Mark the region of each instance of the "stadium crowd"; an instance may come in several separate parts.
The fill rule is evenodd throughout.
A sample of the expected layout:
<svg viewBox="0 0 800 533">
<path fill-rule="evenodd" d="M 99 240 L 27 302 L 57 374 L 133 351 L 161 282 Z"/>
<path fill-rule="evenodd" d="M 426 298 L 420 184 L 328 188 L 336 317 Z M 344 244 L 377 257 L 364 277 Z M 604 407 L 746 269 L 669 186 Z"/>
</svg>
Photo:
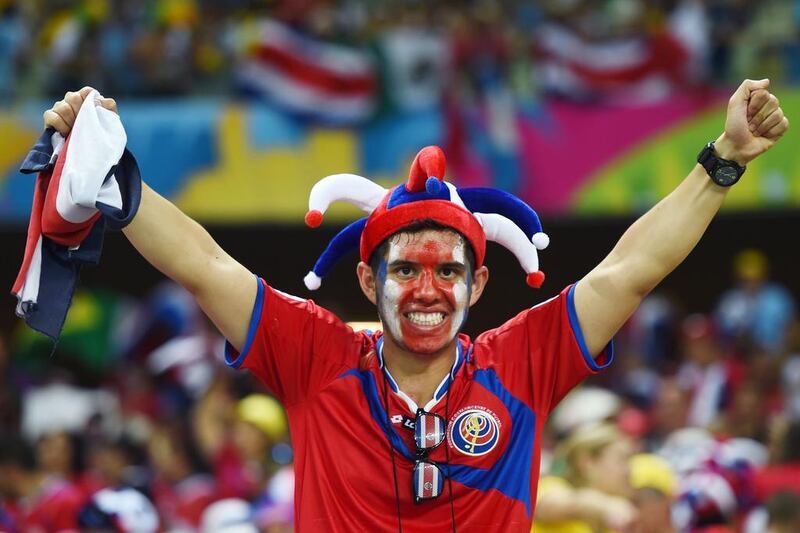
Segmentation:
<svg viewBox="0 0 800 533">
<path fill-rule="evenodd" d="M 439 41 L 427 49 L 448 58 L 443 66 L 437 57 L 419 57 L 411 66 L 416 82 L 452 72 L 437 88 L 458 87 L 459 93 L 478 94 L 506 86 L 523 101 L 543 92 L 578 98 L 594 97 L 621 90 L 656 98 L 673 84 L 731 84 L 758 71 L 760 76 L 788 82 L 800 81 L 800 4 L 795 0 L 744 1 L 738 0 L 578 0 L 437 2 L 340 0 L 298 0 L 269 2 L 262 0 L 79 0 L 1 0 L 0 11 L 0 96 L 20 98 L 61 96 L 66 90 L 89 84 L 117 97 L 234 94 L 242 91 L 236 73 L 250 58 L 259 38 L 258 21 L 269 18 L 314 39 L 370 50 L 382 64 L 383 91 L 391 90 L 391 62 L 424 42 Z"/>
<path fill-rule="evenodd" d="M 235 531 L 292 531 L 293 504 L 292 456 L 285 415 L 277 402 L 247 373 L 230 370 L 221 362 L 222 342 L 186 292 L 166 283 L 140 301 L 95 290 L 79 292 L 57 350 L 21 325 L 0 342 L 0 531 L 68 531 L 78 523 L 87 531 Z M 534 531 L 688 532 L 788 532 L 800 530 L 800 334 L 794 298 L 782 285 L 769 281 L 767 257 L 754 249 L 740 253 L 734 266 L 737 280 L 708 315 L 684 314 L 678 302 L 661 293 L 649 297 L 616 340 L 617 360 L 611 371 L 578 388 L 555 410 L 543 441 L 543 467 Z"/>
<path fill-rule="evenodd" d="M 0 102 L 61 97 L 66 90 L 90 84 L 115 97 L 227 96 L 253 93 L 242 84 L 242 68 L 252 61 L 288 65 L 279 38 L 268 42 L 272 55 L 256 54 L 264 18 L 318 43 L 346 44 L 378 58 L 380 83 L 363 85 L 379 95 L 383 108 L 487 100 L 499 116 L 508 100 L 524 109 L 543 94 L 583 101 L 636 102 L 661 98 L 677 88 L 722 85 L 757 74 L 788 83 L 800 81 L 800 0 L 683 0 L 581 0 L 430 2 L 207 0 L 0 0 Z M 285 415 L 278 404 L 248 373 L 229 370 L 222 361 L 222 341 L 185 291 L 167 283 L 140 300 L 93 289 L 79 291 L 57 349 L 19 324 L 13 331 L 0 331 L 0 532 L 83 530 L 149 532 L 292 531 L 293 507 L 292 454 Z M 607 531 L 650 533 L 800 532 L 800 329 L 794 296 L 769 278 L 768 260 L 758 251 L 743 251 L 735 263 L 736 282 L 706 315 L 686 314 L 679 300 L 665 293 L 651 294 L 616 340 L 617 360 L 610 370 L 570 394 L 553 416 L 544 437 L 543 465 L 534 531 L 572 533 Z"/>
</svg>

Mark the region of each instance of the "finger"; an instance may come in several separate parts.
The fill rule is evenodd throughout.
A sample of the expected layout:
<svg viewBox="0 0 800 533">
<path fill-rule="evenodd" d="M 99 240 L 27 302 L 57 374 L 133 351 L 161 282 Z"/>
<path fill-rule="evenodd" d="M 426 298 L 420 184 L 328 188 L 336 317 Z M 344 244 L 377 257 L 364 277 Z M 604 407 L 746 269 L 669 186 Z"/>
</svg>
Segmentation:
<svg viewBox="0 0 800 533">
<path fill-rule="evenodd" d="M 67 92 L 64 97 L 63 101 L 67 103 L 71 108 L 75 117 L 79 112 L 84 99 L 79 93 L 75 92 Z"/>
<path fill-rule="evenodd" d="M 61 116 L 55 112 L 51 109 L 44 112 L 43 116 L 45 128 L 49 127 L 53 127 L 60 133 L 64 136 L 68 134 L 70 130 L 70 126 L 66 124 Z"/>
<path fill-rule="evenodd" d="M 777 140 L 785 134 L 789 127 L 789 120 L 784 116 L 781 121 L 772 128 L 765 133 L 765 134 L 761 136 L 771 140 Z"/>
<path fill-rule="evenodd" d="M 101 106 L 115 113 L 118 113 L 116 101 L 112 98 L 103 98 L 100 102 Z"/>
<path fill-rule="evenodd" d="M 767 101 L 755 114 L 749 121 L 751 131 L 755 131 L 765 119 L 779 108 L 779 101 L 774 95 L 770 95 Z"/>
<path fill-rule="evenodd" d="M 52 110 L 58 114 L 70 128 L 73 126 L 76 115 L 71 106 L 66 102 L 62 100 L 55 103 Z"/>
<path fill-rule="evenodd" d="M 770 94 L 767 90 L 758 89 L 751 94 L 748 102 L 747 115 L 748 119 L 751 119 L 764 104 L 769 100 Z"/>
<path fill-rule="evenodd" d="M 729 101 L 729 106 L 737 106 L 746 103 L 749 99 L 752 93 L 759 89 L 767 89 L 770 83 L 769 79 L 755 80 L 746 79 L 740 85 L 731 97 Z"/>
<path fill-rule="evenodd" d="M 91 87 L 89 86 L 85 86 L 79 90 L 78 93 L 82 97 L 80 98 L 84 99 L 89 95 L 92 90 L 95 90 Z"/>
<path fill-rule="evenodd" d="M 762 135 L 771 129 L 780 122 L 781 122 L 784 117 L 783 112 L 780 108 L 777 108 L 769 115 L 765 118 L 754 132 L 755 135 Z"/>
</svg>

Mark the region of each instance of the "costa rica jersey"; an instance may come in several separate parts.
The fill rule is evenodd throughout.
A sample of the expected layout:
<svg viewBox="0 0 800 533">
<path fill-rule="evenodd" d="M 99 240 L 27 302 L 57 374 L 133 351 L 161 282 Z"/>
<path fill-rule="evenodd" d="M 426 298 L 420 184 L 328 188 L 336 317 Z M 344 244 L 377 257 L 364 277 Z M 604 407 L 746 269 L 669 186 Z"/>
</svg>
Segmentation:
<svg viewBox="0 0 800 533">
<path fill-rule="evenodd" d="M 241 353 L 226 345 L 226 363 L 251 370 L 286 407 L 295 455 L 295 510 L 297 531 L 398 531 L 398 502 L 403 531 L 445 531 L 451 529 L 450 489 L 446 480 L 439 498 L 414 504 L 412 476 L 415 458 L 413 423 L 418 405 L 399 388 L 382 363 L 382 333 L 356 332 L 329 312 L 310 301 L 287 295 L 258 280 L 258 291 L 245 344 Z M 444 376 L 431 401 L 422 408 L 446 419 L 446 441 L 431 452 L 428 458 L 441 466 L 452 487 L 455 521 L 458 531 L 530 531 L 538 479 L 541 430 L 549 413 L 567 392 L 588 375 L 605 368 L 614 359 L 611 343 L 598 358 L 592 358 L 585 345 L 573 304 L 574 284 L 553 298 L 524 311 L 496 329 L 485 332 L 472 341 L 465 335 L 459 335 L 457 351 L 449 376 Z M 390 440 L 394 449 L 398 487 L 395 491 Z"/>
</svg>

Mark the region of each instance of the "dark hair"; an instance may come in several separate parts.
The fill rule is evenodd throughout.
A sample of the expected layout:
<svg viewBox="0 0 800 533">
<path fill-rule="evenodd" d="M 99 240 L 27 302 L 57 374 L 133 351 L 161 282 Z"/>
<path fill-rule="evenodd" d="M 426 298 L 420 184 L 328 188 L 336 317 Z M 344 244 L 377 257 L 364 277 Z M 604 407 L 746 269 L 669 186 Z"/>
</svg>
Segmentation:
<svg viewBox="0 0 800 533">
<path fill-rule="evenodd" d="M 469 240 L 463 234 L 452 228 L 442 224 L 432 219 L 422 219 L 402 228 L 385 239 L 374 249 L 370 257 L 369 264 L 373 272 L 377 272 L 379 267 L 380 260 L 386 256 L 389 244 L 393 238 L 401 234 L 414 234 L 429 230 L 448 231 L 461 237 L 466 245 L 466 259 L 467 263 L 466 267 L 469 272 L 473 271 L 476 263 L 474 250 Z"/>
<path fill-rule="evenodd" d="M 14 436 L 11 436 L 0 439 L 0 465 L 16 465 L 29 472 L 35 470 L 35 457 L 33 451 L 29 445 L 19 437 Z"/>
</svg>

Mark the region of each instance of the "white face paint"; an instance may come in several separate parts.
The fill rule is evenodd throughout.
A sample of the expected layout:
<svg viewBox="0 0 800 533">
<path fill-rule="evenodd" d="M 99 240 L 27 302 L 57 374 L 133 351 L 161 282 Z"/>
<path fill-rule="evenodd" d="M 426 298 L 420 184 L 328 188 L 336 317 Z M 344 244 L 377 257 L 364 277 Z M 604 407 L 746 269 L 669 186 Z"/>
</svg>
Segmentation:
<svg viewBox="0 0 800 533">
<path fill-rule="evenodd" d="M 388 333 L 397 343 L 410 350 L 419 353 L 433 353 L 445 347 L 455 338 L 465 320 L 469 305 L 469 275 L 442 273 L 441 267 L 448 263 L 467 264 L 465 244 L 461 238 L 454 242 L 452 234 L 434 230 L 416 235 L 412 241 L 392 239 L 389 243 L 386 259 L 381 265 L 378 272 L 379 296 L 377 304 L 380 316 Z M 412 264 L 414 273 L 406 277 L 388 270 L 395 262 Z M 427 315 L 428 319 L 416 316 L 412 319 L 411 315 Z M 442 317 L 440 324 L 436 324 L 436 316 Z"/>
<path fill-rule="evenodd" d="M 469 291 L 465 280 L 459 280 L 453 286 L 453 292 L 455 299 L 455 307 L 452 319 L 450 336 L 454 339 L 463 325 L 469 305 Z M 453 250 L 453 260 L 466 265 L 467 263 L 463 240 L 462 238 L 461 241 Z M 471 272 L 466 275 L 471 278 Z"/>
<path fill-rule="evenodd" d="M 380 293 L 380 299 L 378 303 L 379 311 L 379 315 L 384 323 L 384 326 L 390 333 L 395 340 L 402 344 L 403 342 L 400 320 L 401 316 L 399 308 L 399 304 L 402 291 L 399 283 L 387 276 L 383 280 L 383 287 Z M 399 254 L 400 248 L 394 239 L 390 240 L 386 260 L 386 264 L 390 264 L 399 258 Z"/>
</svg>

